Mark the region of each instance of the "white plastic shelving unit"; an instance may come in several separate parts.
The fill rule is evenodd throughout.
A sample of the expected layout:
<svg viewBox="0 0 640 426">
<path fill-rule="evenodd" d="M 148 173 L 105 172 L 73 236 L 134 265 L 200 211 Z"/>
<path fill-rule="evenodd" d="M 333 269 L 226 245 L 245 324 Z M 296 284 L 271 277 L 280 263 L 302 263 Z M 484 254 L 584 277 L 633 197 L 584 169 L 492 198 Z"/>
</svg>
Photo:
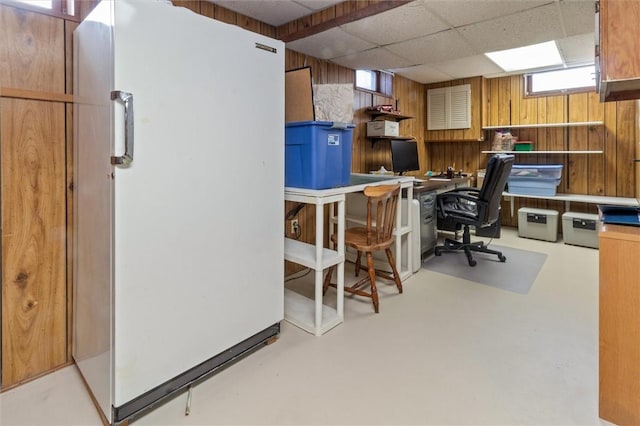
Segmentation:
<svg viewBox="0 0 640 426">
<path fill-rule="evenodd" d="M 285 259 L 315 270 L 315 291 L 313 300 L 287 289 L 284 294 L 285 301 L 284 318 L 289 322 L 319 337 L 344 321 L 344 274 L 345 252 L 344 236 L 345 228 L 345 206 L 346 194 L 363 191 L 366 186 L 373 185 L 400 183 L 408 199 L 412 199 L 414 178 L 406 176 L 387 176 L 360 174 L 351 174 L 352 184 L 342 187 L 318 190 L 285 187 L 285 200 L 289 201 L 316 205 L 315 244 L 310 244 L 291 239 L 285 237 Z M 337 265 L 336 295 L 336 308 L 323 304 L 323 270 L 333 265 Z M 337 212 L 331 215 L 329 226 L 333 229 L 337 226 L 336 231 L 338 238 L 336 250 L 324 248 L 325 227 L 324 222 L 324 205 L 337 204 Z M 398 265 L 402 265 L 401 248 L 401 238 L 406 237 L 409 241 L 411 237 L 411 218 L 396 233 L 396 257 Z M 401 280 L 413 273 L 408 266 L 405 270 L 399 271 Z M 397 223 L 401 223 L 402 208 L 400 204 L 397 210 Z M 411 260 L 412 248 L 409 243 L 407 256 Z"/>
<path fill-rule="evenodd" d="M 314 245 L 287 238 L 285 238 L 285 259 L 315 270 L 315 291 L 313 300 L 285 288 L 285 306 L 284 319 L 318 337 L 344 321 L 343 295 L 344 291 L 344 260 L 345 194 L 297 194 L 285 191 L 285 200 L 316 205 L 316 233 Z M 324 205 L 337 203 L 337 210 L 338 241 L 336 250 L 324 248 Z M 323 304 L 323 270 L 337 264 L 336 309 Z"/>
</svg>

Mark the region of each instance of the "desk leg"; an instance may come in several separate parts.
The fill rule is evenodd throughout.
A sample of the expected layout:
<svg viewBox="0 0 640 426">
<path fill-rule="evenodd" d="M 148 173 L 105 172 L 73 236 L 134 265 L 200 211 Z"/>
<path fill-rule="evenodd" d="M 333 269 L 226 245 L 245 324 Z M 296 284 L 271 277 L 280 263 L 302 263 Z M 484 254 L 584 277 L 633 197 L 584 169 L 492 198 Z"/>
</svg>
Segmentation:
<svg viewBox="0 0 640 426">
<path fill-rule="evenodd" d="M 315 243 L 316 253 L 315 288 L 315 335 L 319 337 L 322 333 L 321 329 L 322 325 L 322 314 L 323 296 L 322 292 L 323 280 L 323 271 L 322 267 L 323 261 L 324 233 L 323 225 L 324 225 L 323 204 L 316 204 L 316 228 Z"/>
<path fill-rule="evenodd" d="M 337 236 L 338 234 L 337 249 L 338 254 L 343 260 L 337 264 L 337 276 L 336 299 L 336 305 L 337 315 L 340 320 L 344 320 L 344 290 L 345 246 L 345 201 L 343 200 L 338 201 L 338 223 Z"/>
</svg>

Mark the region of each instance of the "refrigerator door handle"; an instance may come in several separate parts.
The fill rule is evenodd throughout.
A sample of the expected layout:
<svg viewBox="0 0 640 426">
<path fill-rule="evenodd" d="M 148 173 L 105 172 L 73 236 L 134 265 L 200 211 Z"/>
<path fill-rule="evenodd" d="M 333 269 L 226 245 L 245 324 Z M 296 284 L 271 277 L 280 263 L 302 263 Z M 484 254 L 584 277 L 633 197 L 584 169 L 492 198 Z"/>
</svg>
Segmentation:
<svg viewBox="0 0 640 426">
<path fill-rule="evenodd" d="M 111 156 L 111 165 L 120 165 L 127 166 L 131 164 L 133 160 L 134 136 L 133 95 L 132 93 L 121 91 L 111 91 L 111 100 L 117 100 L 124 104 L 124 127 L 125 153 L 121 156 Z"/>
</svg>

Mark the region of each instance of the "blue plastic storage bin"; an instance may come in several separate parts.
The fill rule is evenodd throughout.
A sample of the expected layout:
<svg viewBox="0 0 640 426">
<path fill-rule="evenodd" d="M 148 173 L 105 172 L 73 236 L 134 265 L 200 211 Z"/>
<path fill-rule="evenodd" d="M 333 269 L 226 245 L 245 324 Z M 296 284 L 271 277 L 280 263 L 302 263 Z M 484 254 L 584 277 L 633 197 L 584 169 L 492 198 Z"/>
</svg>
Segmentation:
<svg viewBox="0 0 640 426">
<path fill-rule="evenodd" d="M 510 193 L 524 195 L 551 196 L 556 195 L 557 186 L 559 185 L 561 179 L 547 178 L 543 178 L 510 176 L 508 179 L 508 192 Z"/>
<path fill-rule="evenodd" d="M 562 174 L 563 164 L 514 164 L 511 169 L 510 176 L 518 176 L 516 177 L 555 179 L 560 179 Z"/>
<path fill-rule="evenodd" d="M 285 124 L 285 186 L 312 189 L 324 189 L 348 185 L 351 171 L 352 143 L 353 124 L 349 124 L 318 121 L 306 121 L 302 122 L 293 122 Z"/>
</svg>

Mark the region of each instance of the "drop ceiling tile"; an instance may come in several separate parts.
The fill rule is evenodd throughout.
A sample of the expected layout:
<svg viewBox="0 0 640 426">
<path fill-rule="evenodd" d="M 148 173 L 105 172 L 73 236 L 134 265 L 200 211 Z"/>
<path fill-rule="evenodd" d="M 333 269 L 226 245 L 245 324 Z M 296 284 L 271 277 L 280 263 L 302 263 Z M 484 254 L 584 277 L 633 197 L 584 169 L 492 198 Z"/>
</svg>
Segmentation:
<svg viewBox="0 0 640 426">
<path fill-rule="evenodd" d="M 595 15 L 594 2 L 592 1 L 578 0 L 562 0 L 559 4 L 562 19 L 565 31 L 567 36 L 577 35 L 595 31 Z"/>
<path fill-rule="evenodd" d="M 498 17 L 511 15 L 511 14 L 545 4 L 551 3 L 553 0 L 477 0 L 459 0 L 455 1 L 447 0 L 425 0 L 425 7 L 441 17 L 453 27 L 457 27 L 470 24 L 494 19 Z"/>
<path fill-rule="evenodd" d="M 361 52 L 356 53 L 338 58 L 332 59 L 332 62 L 353 69 L 380 69 L 384 70 L 390 68 L 407 67 L 413 64 L 382 47 L 376 48 Z"/>
<path fill-rule="evenodd" d="M 504 72 L 501 68 L 496 65 L 484 55 L 476 55 L 467 57 L 433 64 L 432 68 L 445 74 L 451 75 L 454 79 L 465 78 L 473 76 L 487 75 Z"/>
<path fill-rule="evenodd" d="M 314 11 L 318 11 L 334 5 L 343 2 L 343 0 L 294 0 L 295 3 L 298 3 Z"/>
<path fill-rule="evenodd" d="M 401 41 L 411 39 L 445 30 L 449 27 L 433 14 L 425 9 L 422 1 L 415 1 L 407 4 L 370 17 L 343 25 L 342 28 L 349 33 L 382 46 Z"/>
<path fill-rule="evenodd" d="M 278 26 L 307 15 L 314 13 L 311 9 L 293 1 L 271 0 L 245 0 L 241 1 L 233 0 L 216 0 L 214 3 L 226 8 L 274 26 Z"/>
<path fill-rule="evenodd" d="M 390 70 L 396 74 L 417 82 L 424 84 L 434 83 L 444 81 L 448 81 L 454 79 L 453 77 L 437 70 L 428 65 L 419 65 L 411 67 L 394 69 Z"/>
<path fill-rule="evenodd" d="M 508 19 L 500 18 L 485 22 L 473 24 L 458 28 L 463 37 L 476 48 L 478 53 L 482 53 L 519 47 L 559 39 L 564 37 L 558 10 L 555 4 L 543 6 L 517 13 Z"/>
<path fill-rule="evenodd" d="M 472 47 L 458 34 L 456 30 L 446 30 L 441 32 L 419 38 L 393 44 L 386 46 L 389 50 L 404 58 L 408 59 L 413 65 L 419 64 L 439 62 L 451 59 L 455 59 L 476 54 Z"/>
<path fill-rule="evenodd" d="M 594 63 L 595 33 L 589 33 L 570 37 L 563 39 L 557 41 L 561 54 L 567 65 L 577 64 Z"/>
<path fill-rule="evenodd" d="M 330 59 L 345 56 L 376 47 L 375 45 L 351 35 L 339 28 L 332 28 L 332 29 L 301 39 L 290 42 L 286 44 L 286 48 L 322 59 Z"/>
</svg>

